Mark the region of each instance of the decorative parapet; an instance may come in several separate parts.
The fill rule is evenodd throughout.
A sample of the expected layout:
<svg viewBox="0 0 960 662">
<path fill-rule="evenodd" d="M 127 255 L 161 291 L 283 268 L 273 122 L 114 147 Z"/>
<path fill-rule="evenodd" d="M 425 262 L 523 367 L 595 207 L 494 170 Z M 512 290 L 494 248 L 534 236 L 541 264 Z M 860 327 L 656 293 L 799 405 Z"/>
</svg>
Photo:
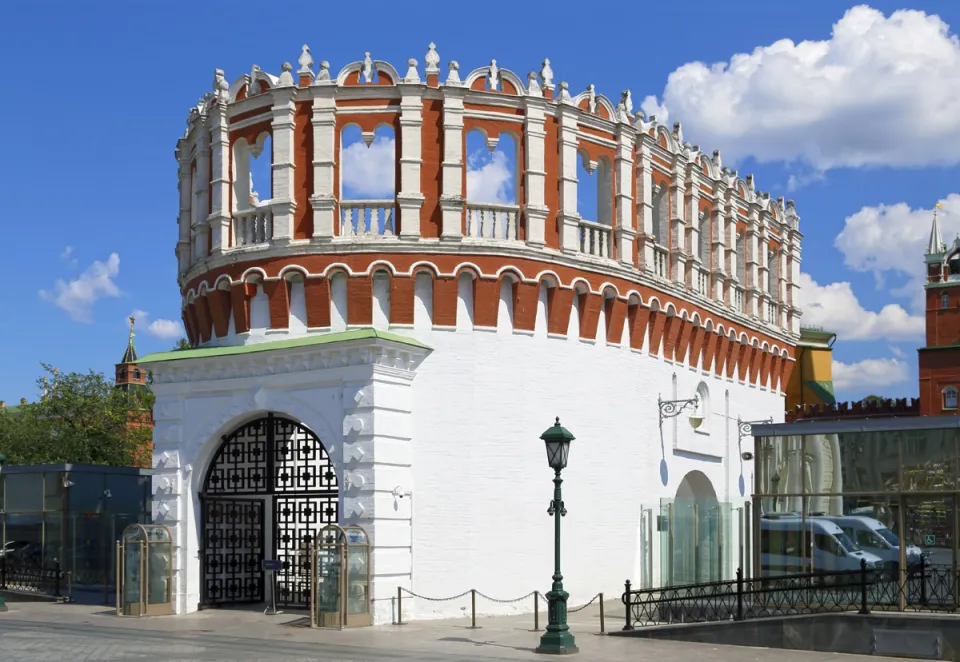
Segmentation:
<svg viewBox="0 0 960 662">
<path fill-rule="evenodd" d="M 204 343 L 223 336 L 230 319 L 206 320 L 212 297 L 232 300 L 237 333 L 249 328 L 248 311 L 254 296 L 271 296 L 271 330 L 286 329 L 285 305 L 266 282 L 190 292 L 230 265 L 294 264 L 308 257 L 347 257 L 376 251 L 385 265 L 415 253 L 430 261 L 438 254 L 456 255 L 495 271 L 513 270 L 520 261 L 540 262 L 544 271 L 573 264 L 588 281 L 600 274 L 681 298 L 724 319 L 775 338 L 781 344 L 794 344 L 799 333 L 798 296 L 801 234 L 794 203 L 758 190 L 752 177 L 723 166 L 718 150 L 710 155 L 685 139 L 681 123 L 668 127 L 634 109 L 631 90 L 621 90 L 612 101 L 591 84 L 579 89 L 557 79 L 548 59 L 524 78 L 492 61 L 463 75 L 456 61 L 443 62 L 433 42 L 420 62 L 412 57 L 400 70 L 368 53 L 337 72 L 303 45 L 295 64 L 284 63 L 276 76 L 255 65 L 231 83 L 222 70 L 215 69 L 212 88 L 190 109 L 186 132 L 178 142 L 180 208 L 177 253 L 185 319 L 197 314 L 200 328 L 217 322 L 219 331 L 200 336 Z M 394 134 L 394 191 L 359 201 L 344 195 L 344 129 L 359 128 L 363 147 L 376 148 L 374 132 L 386 126 Z M 470 199 L 467 136 L 474 130 L 482 133 L 491 152 L 511 139 L 513 145 L 512 202 Z M 584 219 L 578 211 L 578 186 L 598 186 L 597 210 Z M 251 163 L 267 158 L 271 185 L 261 187 L 251 178 Z M 589 174 L 578 177 L 579 162 Z"/>
<path fill-rule="evenodd" d="M 822 405 L 818 404 L 798 406 L 795 410 L 786 412 L 786 423 L 812 420 L 890 417 L 913 416 L 920 416 L 920 400 L 916 398 L 904 399 L 870 400 L 838 403 L 831 405 Z"/>
</svg>

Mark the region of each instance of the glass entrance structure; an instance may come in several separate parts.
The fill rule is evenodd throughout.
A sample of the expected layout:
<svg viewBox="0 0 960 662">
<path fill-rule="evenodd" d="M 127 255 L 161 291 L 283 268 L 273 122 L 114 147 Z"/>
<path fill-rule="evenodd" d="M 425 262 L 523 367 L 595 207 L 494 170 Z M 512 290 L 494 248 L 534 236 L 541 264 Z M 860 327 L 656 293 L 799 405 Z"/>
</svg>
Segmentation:
<svg viewBox="0 0 960 662">
<path fill-rule="evenodd" d="M 169 529 L 163 525 L 148 525 L 134 524 L 126 528 L 118 545 L 117 588 L 117 615 L 136 616 L 168 615 L 173 613 L 172 597 L 173 575 L 173 558 L 172 539 Z"/>
<path fill-rule="evenodd" d="M 755 534 L 753 576 L 772 576 L 780 574 L 857 571 L 864 565 L 880 579 L 870 593 L 878 601 L 896 602 L 890 606 L 902 609 L 921 602 L 927 608 L 956 608 L 958 551 L 957 526 L 960 500 L 959 417 L 947 416 L 825 420 L 754 426 L 755 452 L 753 527 Z"/>
<path fill-rule="evenodd" d="M 371 625 L 370 602 L 370 555 L 369 540 L 365 531 L 360 526 L 346 526 L 328 525 L 322 529 L 315 550 L 313 562 L 313 581 L 316 588 L 313 608 L 315 623 L 321 627 L 338 628 L 365 626 Z"/>
</svg>

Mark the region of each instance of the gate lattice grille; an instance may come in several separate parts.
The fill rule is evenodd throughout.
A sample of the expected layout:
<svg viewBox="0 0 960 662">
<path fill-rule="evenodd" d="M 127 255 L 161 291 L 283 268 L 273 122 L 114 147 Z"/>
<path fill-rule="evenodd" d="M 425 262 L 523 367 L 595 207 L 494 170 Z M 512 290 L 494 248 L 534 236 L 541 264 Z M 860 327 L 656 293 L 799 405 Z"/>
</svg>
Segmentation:
<svg viewBox="0 0 960 662">
<path fill-rule="evenodd" d="M 281 570 L 276 572 L 278 604 L 289 607 L 309 605 L 308 550 L 315 534 L 326 524 L 338 522 L 338 481 L 327 453 L 319 439 L 309 430 L 289 419 L 269 415 L 245 425 L 224 439 L 209 468 L 204 486 L 204 604 L 217 604 L 263 600 L 263 501 L 255 498 L 241 499 L 237 497 L 273 496 L 273 558 L 281 561 Z M 259 508 L 259 538 L 244 530 L 231 530 L 222 511 L 238 504 L 256 504 Z M 248 575 L 229 575 L 228 568 L 243 568 Z M 240 544 L 243 548 L 230 548 L 228 544 Z"/>
</svg>

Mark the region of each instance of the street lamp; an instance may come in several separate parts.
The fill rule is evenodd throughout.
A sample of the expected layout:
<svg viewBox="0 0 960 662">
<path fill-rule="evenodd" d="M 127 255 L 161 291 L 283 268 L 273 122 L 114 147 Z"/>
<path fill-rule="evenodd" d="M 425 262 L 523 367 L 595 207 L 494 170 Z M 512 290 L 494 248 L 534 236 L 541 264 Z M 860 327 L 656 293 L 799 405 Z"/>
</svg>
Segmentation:
<svg viewBox="0 0 960 662">
<path fill-rule="evenodd" d="M 555 471 L 554 484 L 554 497 L 551 501 L 547 512 L 555 520 L 555 565 L 552 588 L 546 595 L 548 602 L 548 624 L 536 650 L 537 653 L 558 655 L 573 654 L 578 652 L 574 637 L 570 632 L 567 623 L 567 602 L 569 594 L 563 590 L 560 562 L 561 556 L 561 517 L 566 515 L 561 489 L 562 482 L 561 471 L 566 467 L 569 455 L 570 442 L 575 438 L 571 432 L 561 426 L 558 416 L 555 423 L 540 436 L 545 444 L 549 466 Z"/>
<path fill-rule="evenodd" d="M 695 396 L 690 399 L 673 400 L 665 401 L 658 396 L 658 405 L 661 431 L 665 419 L 672 418 L 678 416 L 686 407 L 691 406 L 694 408 L 694 412 L 689 418 L 689 423 L 694 430 L 698 429 L 703 422 L 703 417 L 699 415 L 696 409 L 699 403 L 699 397 Z"/>
</svg>

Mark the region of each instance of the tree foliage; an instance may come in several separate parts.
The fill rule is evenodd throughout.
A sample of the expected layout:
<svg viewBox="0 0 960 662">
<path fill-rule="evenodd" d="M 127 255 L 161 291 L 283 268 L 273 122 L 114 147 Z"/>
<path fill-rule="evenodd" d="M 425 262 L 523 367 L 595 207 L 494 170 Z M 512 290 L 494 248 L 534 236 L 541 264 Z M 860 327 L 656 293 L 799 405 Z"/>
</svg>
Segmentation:
<svg viewBox="0 0 960 662">
<path fill-rule="evenodd" d="M 176 350 L 188 349 L 191 347 L 189 341 L 185 338 L 181 337 L 176 343 L 173 349 Z"/>
<path fill-rule="evenodd" d="M 41 396 L 35 401 L 10 410 L 0 410 L 0 451 L 6 455 L 8 464 L 74 463 L 125 466 L 147 466 L 151 453 L 152 429 L 149 425 L 154 399 L 149 389 L 143 388 L 129 392 L 115 387 L 103 374 L 91 370 L 87 373 L 61 373 L 50 365 L 42 364 L 46 374 L 36 381 Z"/>
</svg>

